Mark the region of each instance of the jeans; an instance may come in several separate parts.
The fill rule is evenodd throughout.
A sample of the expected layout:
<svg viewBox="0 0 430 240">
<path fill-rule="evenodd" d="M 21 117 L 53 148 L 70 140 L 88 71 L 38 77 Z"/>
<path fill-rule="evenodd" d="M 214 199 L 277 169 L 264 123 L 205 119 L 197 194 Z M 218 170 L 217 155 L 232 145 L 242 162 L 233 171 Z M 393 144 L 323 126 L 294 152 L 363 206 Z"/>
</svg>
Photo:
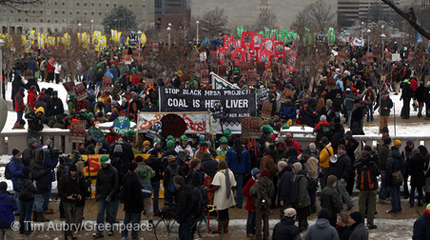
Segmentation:
<svg viewBox="0 0 430 240">
<path fill-rule="evenodd" d="M 426 118 L 430 118 L 430 104 L 427 104 L 426 102 L 426 109 L 425 107 L 426 111 Z"/>
<path fill-rule="evenodd" d="M 235 179 L 237 184 L 236 186 L 237 194 L 237 206 L 241 208 L 243 203 L 243 192 L 242 194 L 243 186 L 243 182 L 244 174 L 234 174 Z"/>
<path fill-rule="evenodd" d="M 51 195 L 52 182 L 48 182 L 47 185 L 48 183 L 48 192 L 44 194 L 43 210 L 43 211 L 47 211 L 48 209 L 49 200 Z"/>
<path fill-rule="evenodd" d="M 422 186 L 411 186 L 410 192 L 410 196 L 409 203 L 412 203 L 413 205 L 415 198 L 415 189 L 417 189 L 418 193 L 418 201 L 421 202 L 423 201 L 423 190 Z"/>
<path fill-rule="evenodd" d="M 34 194 L 34 201 L 33 210 L 36 212 L 42 212 L 43 210 L 43 205 L 44 199 L 43 194 Z"/>
<path fill-rule="evenodd" d="M 121 238 L 127 238 L 128 234 L 128 230 L 131 229 L 131 232 L 132 240 L 136 240 L 139 239 L 138 231 L 139 231 L 140 224 L 141 218 L 141 214 L 140 212 L 136 213 L 127 212 L 126 210 L 124 220 L 124 227 L 121 233 Z M 131 221 L 131 226 L 130 224 Z"/>
<path fill-rule="evenodd" d="M 23 111 L 19 111 L 15 112 L 17 113 L 17 122 L 20 122 L 23 118 L 22 119 L 23 115 Z"/>
<path fill-rule="evenodd" d="M 373 105 L 371 102 L 370 104 L 366 104 L 367 112 L 367 121 L 369 121 L 369 117 L 372 121 L 374 119 L 373 112 Z"/>
<path fill-rule="evenodd" d="M 397 186 L 390 186 L 391 201 L 391 205 L 392 205 L 391 211 L 395 213 L 398 213 L 402 211 L 401 204 L 400 187 L 400 186 L 395 185 Z"/>
<path fill-rule="evenodd" d="M 255 212 L 248 212 L 248 218 L 246 224 L 246 232 L 247 236 L 249 234 L 254 234 L 255 232 L 255 224 L 256 216 Z"/>
<path fill-rule="evenodd" d="M 153 213 L 156 213 L 159 209 L 159 195 L 160 183 L 159 181 L 157 182 L 151 182 L 151 183 L 153 190 Z"/>
<path fill-rule="evenodd" d="M 320 181 L 321 189 L 324 189 L 326 187 L 327 183 L 327 177 L 329 176 L 330 172 L 330 168 L 321 168 L 320 171 L 321 169 L 320 176 Z"/>
<path fill-rule="evenodd" d="M 113 222 L 115 223 L 117 218 L 117 214 L 120 202 L 120 200 L 118 199 L 114 201 L 112 201 L 113 205 Z"/>
<path fill-rule="evenodd" d="M 15 190 L 13 191 L 15 191 L 14 194 L 14 198 L 17 204 L 18 209 L 15 211 L 15 214 L 17 214 L 21 212 L 20 201 L 19 199 L 20 193 Z"/>
<path fill-rule="evenodd" d="M 350 196 L 346 190 L 346 181 L 342 181 L 338 180 L 336 186 L 336 188 L 339 194 L 340 201 L 342 204 L 342 199 L 344 199 L 348 207 L 353 206 L 354 204 L 354 203 Z"/>
<path fill-rule="evenodd" d="M 73 203 L 63 201 L 64 215 L 65 213 L 66 219 L 66 223 L 69 227 L 67 231 L 65 231 L 65 235 L 72 236 L 73 234 L 71 224 L 73 224 L 75 223 L 76 205 L 77 204 Z"/>
<path fill-rule="evenodd" d="M 30 220 L 31 222 L 31 216 L 33 208 L 33 201 L 19 201 L 21 206 L 21 213 L 19 218 L 20 228 L 20 233 L 31 232 L 31 225 Z M 25 225 L 24 224 L 25 222 L 23 221 L 27 221 Z"/>
<path fill-rule="evenodd" d="M 385 170 L 381 170 L 381 186 L 379 195 L 379 199 L 382 200 L 386 200 L 387 198 L 388 192 L 390 188 L 389 187 L 386 183 L 386 172 Z"/>
<path fill-rule="evenodd" d="M 180 224 L 179 229 L 179 239 L 182 240 L 192 240 L 191 227 L 192 223 L 193 215 L 190 215 L 185 221 Z"/>
<path fill-rule="evenodd" d="M 106 229 L 109 231 L 115 222 L 114 214 L 115 210 L 114 211 L 115 203 L 113 202 L 107 202 L 104 197 L 100 197 L 98 203 L 97 225 L 97 232 L 99 233 L 103 233 L 105 220 L 104 222 L 104 215 L 106 211 L 106 217 L 107 221 L 110 225 L 110 227 Z"/>
</svg>

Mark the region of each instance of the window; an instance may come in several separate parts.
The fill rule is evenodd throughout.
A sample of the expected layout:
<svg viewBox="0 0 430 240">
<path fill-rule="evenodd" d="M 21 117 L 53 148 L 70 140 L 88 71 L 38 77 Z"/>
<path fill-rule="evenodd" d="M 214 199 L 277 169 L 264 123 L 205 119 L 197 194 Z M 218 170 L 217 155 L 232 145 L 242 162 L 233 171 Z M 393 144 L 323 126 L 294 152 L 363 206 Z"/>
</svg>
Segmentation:
<svg viewBox="0 0 430 240">
<path fill-rule="evenodd" d="M 63 16 L 65 13 L 64 9 L 62 12 Z"/>
<path fill-rule="evenodd" d="M 99 7 L 102 7 L 102 3 L 100 1 L 98 4 Z"/>
<path fill-rule="evenodd" d="M 10 13 L 14 13 L 14 10 L 12 9 L 11 8 Z"/>
<path fill-rule="evenodd" d="M 30 20 L 27 18 L 25 18 L 25 22 L 28 22 Z"/>
<path fill-rule="evenodd" d="M 18 14 L 19 13 L 23 12 L 21 10 L 17 10 Z"/>
<path fill-rule="evenodd" d="M 37 12 L 34 10 L 32 10 L 32 13 L 35 14 Z"/>
<path fill-rule="evenodd" d="M 6 14 L 6 10 L 7 9 L 3 8 L 3 13 Z"/>
<path fill-rule="evenodd" d="M 14 17 L 10 17 L 10 22 L 14 22 Z"/>
<path fill-rule="evenodd" d="M 52 22 L 51 21 L 50 18 L 47 18 L 46 21 L 48 23 Z"/>
<path fill-rule="evenodd" d="M 32 18 L 32 23 L 36 23 L 36 19 L 34 18 Z"/>
<path fill-rule="evenodd" d="M 7 22 L 7 17 L 3 17 L 2 19 L 4 19 L 1 21 L 6 22 Z"/>
<path fill-rule="evenodd" d="M 43 19 L 41 17 L 40 22 L 41 23 L 43 23 Z"/>
<path fill-rule="evenodd" d="M 117 7 L 117 3 L 113 3 L 113 6 L 116 7 Z"/>
<path fill-rule="evenodd" d="M 43 14 L 44 11 L 43 10 L 39 10 L 40 14 Z"/>
<path fill-rule="evenodd" d="M 47 4 L 47 6 L 51 6 L 51 1 L 48 1 Z"/>
<path fill-rule="evenodd" d="M 54 6 L 57 6 L 58 4 L 58 2 L 56 0 L 54 3 Z"/>
<path fill-rule="evenodd" d="M 54 20 L 54 23 L 58 23 L 58 19 L 56 17 Z"/>
<path fill-rule="evenodd" d="M 21 18 L 18 18 L 17 21 L 20 22 L 21 22 Z"/>
<path fill-rule="evenodd" d="M 94 16 L 95 14 L 94 10 L 93 12 L 92 10 L 91 15 Z"/>
<path fill-rule="evenodd" d="M 86 7 L 87 6 L 87 2 L 85 2 L 82 4 Z"/>
<path fill-rule="evenodd" d="M 69 15 L 73 15 L 73 11 L 70 10 L 69 13 Z"/>
<path fill-rule="evenodd" d="M 57 15 L 58 14 L 58 10 L 54 10 L 54 14 Z"/>
<path fill-rule="evenodd" d="M 80 12 L 78 11 L 76 11 L 76 15 L 80 15 Z"/>
<path fill-rule="evenodd" d="M 80 6 L 80 2 L 78 0 L 76 3 L 77 8 L 78 7 Z"/>
<path fill-rule="evenodd" d="M 73 7 L 73 5 L 74 5 L 72 1 L 69 1 L 69 7 Z"/>
<path fill-rule="evenodd" d="M 43 33 L 44 28 L 42 26 L 39 31 L 42 33 Z M 34 28 L 34 30 L 35 30 L 35 29 Z"/>
<path fill-rule="evenodd" d="M 51 10 L 49 9 L 48 8 L 46 14 L 49 15 L 51 15 Z M 57 13 L 58 13 L 58 12 L 57 11 Z"/>
<path fill-rule="evenodd" d="M 95 5 L 95 3 L 93 2 L 91 2 L 91 6 L 94 7 Z"/>
<path fill-rule="evenodd" d="M 102 16 L 102 12 L 98 12 L 98 15 L 101 16 Z"/>
<path fill-rule="evenodd" d="M 141 6 L 144 8 L 147 6 L 144 4 Z"/>
<path fill-rule="evenodd" d="M 134 6 L 131 4 L 128 6 L 131 8 Z"/>
<path fill-rule="evenodd" d="M 55 28 L 54 31 L 57 32 L 58 32 L 58 28 Z"/>
<path fill-rule="evenodd" d="M 142 11 L 142 15 L 146 15 L 146 11 Z"/>
<path fill-rule="evenodd" d="M 51 33 L 51 28 L 49 26 L 47 29 L 48 34 L 50 31 Z"/>
<path fill-rule="evenodd" d="M 109 7 L 109 3 L 106 3 L 106 7 L 108 8 Z"/>
<path fill-rule="evenodd" d="M 87 10 L 84 10 L 83 13 L 86 17 L 88 13 Z"/>
<path fill-rule="evenodd" d="M 65 6 L 65 1 L 62 1 L 61 5 L 64 6 Z"/>
</svg>

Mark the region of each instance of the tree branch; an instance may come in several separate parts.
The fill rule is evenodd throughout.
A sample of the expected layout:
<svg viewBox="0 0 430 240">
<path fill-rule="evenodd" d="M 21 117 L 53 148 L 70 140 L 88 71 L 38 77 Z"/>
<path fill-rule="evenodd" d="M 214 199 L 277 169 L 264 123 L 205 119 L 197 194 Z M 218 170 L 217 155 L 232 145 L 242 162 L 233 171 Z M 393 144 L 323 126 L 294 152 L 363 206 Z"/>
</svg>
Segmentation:
<svg viewBox="0 0 430 240">
<path fill-rule="evenodd" d="M 380 0 L 383 2 L 393 9 L 396 12 L 402 17 L 409 22 L 410 25 L 423 36 L 428 39 L 430 39 L 430 31 L 422 27 L 422 26 L 416 19 L 415 14 L 412 8 L 409 9 L 409 13 L 406 12 L 401 9 L 391 0 Z"/>
</svg>

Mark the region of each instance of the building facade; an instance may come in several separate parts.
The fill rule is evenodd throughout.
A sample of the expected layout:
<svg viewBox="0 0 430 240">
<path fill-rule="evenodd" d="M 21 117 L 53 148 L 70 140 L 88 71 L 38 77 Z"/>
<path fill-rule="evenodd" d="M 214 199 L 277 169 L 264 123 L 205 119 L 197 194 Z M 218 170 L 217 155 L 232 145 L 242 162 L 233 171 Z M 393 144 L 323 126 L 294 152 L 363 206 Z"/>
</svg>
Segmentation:
<svg viewBox="0 0 430 240">
<path fill-rule="evenodd" d="M 4 7 L 1 10 L 0 24 L 2 27 L 2 33 L 24 32 L 29 31 L 34 29 L 38 32 L 45 33 L 51 32 L 53 33 L 62 31 L 72 26 L 78 29 L 78 24 L 81 23 L 79 27 L 81 31 L 99 30 L 103 30 L 102 21 L 115 7 L 122 5 L 135 13 L 137 24 L 154 24 L 154 0 L 130 0 L 125 2 L 116 0 L 47 0 L 42 2 L 26 6 L 23 6 L 21 10 Z"/>
</svg>

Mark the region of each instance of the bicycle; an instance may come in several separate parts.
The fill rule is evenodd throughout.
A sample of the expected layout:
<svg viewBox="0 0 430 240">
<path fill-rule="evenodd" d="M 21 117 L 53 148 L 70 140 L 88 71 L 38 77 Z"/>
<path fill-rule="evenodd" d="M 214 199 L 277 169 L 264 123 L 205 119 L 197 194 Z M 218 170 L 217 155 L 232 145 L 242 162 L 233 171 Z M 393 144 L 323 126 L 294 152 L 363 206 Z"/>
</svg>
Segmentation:
<svg viewBox="0 0 430 240">
<path fill-rule="evenodd" d="M 214 211 L 215 207 L 212 205 L 207 205 L 201 212 L 198 218 L 193 219 L 191 227 L 193 230 L 195 227 L 199 237 L 205 240 L 209 240 L 214 239 L 220 240 L 223 238 L 224 230 L 223 226 L 220 220 L 216 217 L 208 215 L 209 213 Z M 169 240 L 178 238 L 179 230 L 179 225 L 174 218 L 173 215 L 175 209 L 170 209 L 168 206 L 160 210 L 161 219 L 156 223 L 154 230 L 154 234 L 157 240 Z M 212 233 L 216 230 L 222 230 L 218 233 Z"/>
</svg>

